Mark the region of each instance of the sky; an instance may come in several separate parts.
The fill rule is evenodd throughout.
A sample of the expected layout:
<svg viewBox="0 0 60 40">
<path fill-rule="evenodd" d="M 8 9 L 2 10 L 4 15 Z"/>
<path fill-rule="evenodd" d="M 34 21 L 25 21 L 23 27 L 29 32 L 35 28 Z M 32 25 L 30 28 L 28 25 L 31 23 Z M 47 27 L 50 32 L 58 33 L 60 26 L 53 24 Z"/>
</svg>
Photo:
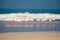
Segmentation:
<svg viewBox="0 0 60 40">
<path fill-rule="evenodd" d="M 0 8 L 6 8 L 19 9 L 60 9 L 60 0 L 0 0 Z"/>
</svg>

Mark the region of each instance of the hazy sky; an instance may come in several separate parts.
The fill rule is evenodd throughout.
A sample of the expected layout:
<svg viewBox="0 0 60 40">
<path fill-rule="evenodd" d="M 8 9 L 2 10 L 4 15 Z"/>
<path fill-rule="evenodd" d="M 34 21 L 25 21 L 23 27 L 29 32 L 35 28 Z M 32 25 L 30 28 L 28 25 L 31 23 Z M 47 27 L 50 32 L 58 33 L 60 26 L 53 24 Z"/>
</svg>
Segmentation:
<svg viewBox="0 0 60 40">
<path fill-rule="evenodd" d="M 20 9 L 18 8 L 29 9 L 60 9 L 60 0 L 0 0 L 0 8 L 15 8 L 13 9 L 17 8 Z"/>
</svg>

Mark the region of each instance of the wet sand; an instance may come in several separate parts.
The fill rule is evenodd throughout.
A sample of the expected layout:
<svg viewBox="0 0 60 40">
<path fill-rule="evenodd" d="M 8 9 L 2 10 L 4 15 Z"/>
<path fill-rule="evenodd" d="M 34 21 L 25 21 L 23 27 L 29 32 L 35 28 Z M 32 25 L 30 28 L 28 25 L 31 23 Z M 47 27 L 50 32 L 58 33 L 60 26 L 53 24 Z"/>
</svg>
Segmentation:
<svg viewBox="0 0 60 40">
<path fill-rule="evenodd" d="M 51 32 L 10 32 L 4 33 L 0 33 L 0 40 L 60 40 L 60 32 L 53 32 L 49 31 Z"/>
</svg>

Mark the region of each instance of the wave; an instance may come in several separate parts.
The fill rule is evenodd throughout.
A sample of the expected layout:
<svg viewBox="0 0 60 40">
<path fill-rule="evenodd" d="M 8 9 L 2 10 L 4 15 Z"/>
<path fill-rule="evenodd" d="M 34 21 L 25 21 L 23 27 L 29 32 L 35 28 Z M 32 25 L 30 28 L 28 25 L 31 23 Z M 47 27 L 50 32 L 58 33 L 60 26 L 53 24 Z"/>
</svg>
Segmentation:
<svg viewBox="0 0 60 40">
<path fill-rule="evenodd" d="M 40 13 L 35 13 L 37 14 L 32 13 L 32 14 L 28 12 L 24 12 L 26 13 L 14 13 L 6 14 L 8 13 L 4 14 L 0 14 L 0 20 L 14 20 L 12 19 L 16 20 L 20 20 L 18 21 L 22 20 L 26 20 L 24 19 L 28 20 L 32 20 L 35 19 L 40 20 L 40 19 L 44 20 L 53 19 L 60 19 L 59 16 L 60 18 L 60 14 L 56 14 L 48 13 L 42 13 L 44 14 Z"/>
</svg>

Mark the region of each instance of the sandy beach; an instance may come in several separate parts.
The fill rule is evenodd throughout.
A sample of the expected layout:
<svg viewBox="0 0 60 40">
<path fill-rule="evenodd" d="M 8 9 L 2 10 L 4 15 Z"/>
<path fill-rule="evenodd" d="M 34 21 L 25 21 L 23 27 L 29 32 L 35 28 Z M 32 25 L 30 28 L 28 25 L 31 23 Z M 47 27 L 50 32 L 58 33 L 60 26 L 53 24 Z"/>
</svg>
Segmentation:
<svg viewBox="0 0 60 40">
<path fill-rule="evenodd" d="M 60 40 L 60 32 L 9 32 L 5 33 L 1 33 L 0 36 L 0 40 Z"/>
</svg>

